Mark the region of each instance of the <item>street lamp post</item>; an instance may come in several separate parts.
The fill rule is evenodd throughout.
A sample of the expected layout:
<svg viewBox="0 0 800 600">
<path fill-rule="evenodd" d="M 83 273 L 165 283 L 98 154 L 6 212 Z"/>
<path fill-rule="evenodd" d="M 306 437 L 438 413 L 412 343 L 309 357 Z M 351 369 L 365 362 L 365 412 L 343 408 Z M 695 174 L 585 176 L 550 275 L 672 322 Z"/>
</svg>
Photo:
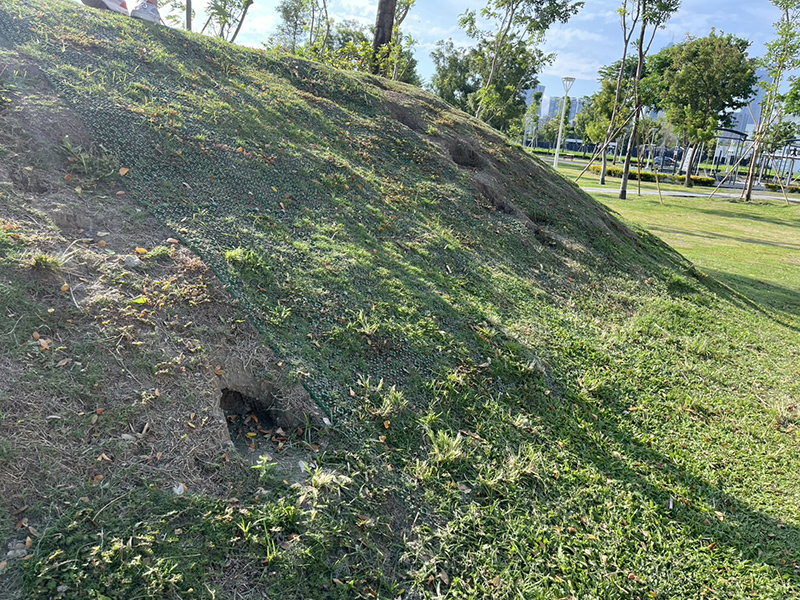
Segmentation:
<svg viewBox="0 0 800 600">
<path fill-rule="evenodd" d="M 565 91 L 564 98 L 562 104 L 562 108 L 559 126 L 557 142 L 553 166 L 557 172 L 560 148 L 562 140 L 563 126 L 568 95 L 570 89 L 575 81 L 575 77 L 562 77 L 562 81 Z"/>
</svg>

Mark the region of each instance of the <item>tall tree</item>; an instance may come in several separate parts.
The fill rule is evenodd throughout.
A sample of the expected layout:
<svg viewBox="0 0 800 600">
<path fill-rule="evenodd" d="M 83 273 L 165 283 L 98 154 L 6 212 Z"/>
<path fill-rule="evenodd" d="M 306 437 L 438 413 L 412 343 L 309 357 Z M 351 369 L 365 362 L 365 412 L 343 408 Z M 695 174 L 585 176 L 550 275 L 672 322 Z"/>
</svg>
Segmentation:
<svg viewBox="0 0 800 600">
<path fill-rule="evenodd" d="M 305 0 L 281 0 L 278 4 L 277 11 L 282 21 L 278 24 L 278 34 L 277 38 L 286 46 L 291 53 L 296 53 L 298 45 L 304 36 L 304 32 L 307 26 L 307 13 Z"/>
<path fill-rule="evenodd" d="M 780 89 L 783 79 L 787 73 L 800 67 L 800 0 L 771 0 L 773 5 L 781 10 L 781 19 L 774 24 L 777 38 L 767 43 L 767 52 L 760 61 L 760 65 L 767 71 L 770 80 L 760 83 L 766 93 L 761 105 L 761 112 L 754 139 L 751 161 L 743 192 L 747 201 L 751 201 L 753 188 L 756 178 L 756 162 L 755 157 L 759 156 L 772 126 L 778 119 L 781 97 Z"/>
<path fill-rule="evenodd" d="M 636 46 L 637 52 L 637 67 L 633 82 L 634 113 L 632 126 L 625 157 L 619 195 L 619 199 L 625 199 L 627 195 L 627 187 L 633 150 L 637 137 L 638 123 L 641 117 L 644 103 L 640 88 L 640 83 L 644 75 L 645 61 L 658 29 L 662 28 L 673 14 L 679 9 L 681 0 L 634 0 L 639 16 L 639 33 Z"/>
<path fill-rule="evenodd" d="M 398 0 L 379 0 L 377 9 L 374 35 L 373 42 L 373 52 L 374 56 L 373 65 L 373 73 L 377 74 L 381 73 L 382 68 L 380 62 L 377 58 L 383 46 L 388 46 L 391 41 L 394 28 L 395 14 Z"/>
<path fill-rule="evenodd" d="M 666 106 L 668 119 L 685 138 L 691 147 L 686 174 L 685 186 L 691 186 L 692 167 L 699 146 L 714 139 L 720 124 L 728 124 L 732 111 L 746 105 L 748 99 L 752 97 L 756 80 L 755 73 L 756 61 L 748 56 L 747 52 L 750 42 L 733 35 L 718 34 L 713 30 L 704 38 L 688 38 L 684 43 L 662 50 L 670 59 L 667 69 L 657 77 L 662 81 L 662 97 Z"/>
<path fill-rule="evenodd" d="M 485 61 L 488 66 L 486 76 L 482 78 L 475 115 L 479 119 L 493 98 L 492 88 L 510 50 L 509 46 L 526 47 L 532 54 L 546 57 L 535 47 L 543 38 L 546 31 L 554 22 L 565 22 L 583 6 L 583 2 L 574 2 L 570 0 L 487 0 L 487 4 L 480 12 L 480 19 L 489 25 L 489 29 L 481 29 L 482 24 L 475 11 L 466 10 L 460 17 L 460 25 L 470 37 L 477 40 L 486 53 Z"/>
<path fill-rule="evenodd" d="M 532 48 L 512 37 L 507 42 L 498 60 L 499 68 L 491 86 L 485 86 L 492 65 L 487 61 L 487 41 L 483 40 L 478 46 L 468 49 L 457 49 L 451 40 L 439 43 L 436 50 L 431 54 L 436 69 L 431 84 L 433 91 L 452 104 L 465 111 L 475 113 L 480 103 L 484 105 L 481 119 L 500 130 L 508 131 L 511 126 L 521 122 L 526 109 L 525 91 L 538 85 L 536 74 L 544 60 L 543 55 L 538 48 Z"/>
</svg>

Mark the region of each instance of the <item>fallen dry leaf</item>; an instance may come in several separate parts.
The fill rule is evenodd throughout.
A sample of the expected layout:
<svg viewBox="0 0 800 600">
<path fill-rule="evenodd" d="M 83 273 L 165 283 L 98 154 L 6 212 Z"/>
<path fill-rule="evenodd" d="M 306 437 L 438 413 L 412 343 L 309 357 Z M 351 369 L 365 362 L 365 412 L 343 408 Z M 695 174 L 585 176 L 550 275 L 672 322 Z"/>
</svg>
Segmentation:
<svg viewBox="0 0 800 600">
<path fill-rule="evenodd" d="M 174 245 L 176 245 L 180 243 L 179 240 L 169 237 L 171 238 L 167 238 L 166 243 Z"/>
<path fill-rule="evenodd" d="M 499 587 L 501 583 L 501 579 L 499 575 L 497 576 L 496 576 L 492 579 L 492 583 L 495 587 Z"/>
<path fill-rule="evenodd" d="M 448 574 L 443 570 L 442 569 L 439 573 L 439 577 L 443 582 L 446 586 L 450 584 L 450 579 Z"/>
<path fill-rule="evenodd" d="M 217 365 L 215 369 L 215 373 L 216 375 L 221 376 L 225 375 L 226 372 L 225 371 L 221 366 L 222 365 Z"/>
<path fill-rule="evenodd" d="M 60 288 L 62 292 L 66 292 L 70 290 L 70 288 L 69 284 L 65 282 Z"/>
<path fill-rule="evenodd" d="M 391 424 L 391 422 L 390 420 L 386 420 L 385 422 L 384 420 L 384 425 L 385 429 L 389 429 Z"/>
<path fill-rule="evenodd" d="M 136 247 L 135 251 L 136 251 L 137 254 L 147 254 L 148 250 L 142 247 Z"/>
<path fill-rule="evenodd" d="M 25 547 L 26 549 L 30 549 L 32 547 L 33 543 L 33 541 L 31 537 L 29 536 L 27 536 L 25 542 Z"/>
<path fill-rule="evenodd" d="M 104 479 L 104 475 L 100 474 L 97 474 L 93 479 L 95 483 L 99 483 L 100 482 Z"/>
<path fill-rule="evenodd" d="M 60 360 L 56 365 L 56 367 L 60 368 L 65 366 L 72 362 L 72 359 L 68 358 L 67 358 Z"/>
<path fill-rule="evenodd" d="M 48 338 L 49 339 L 44 339 L 40 338 L 38 341 L 40 348 L 44 351 L 46 351 L 50 350 L 52 344 L 52 340 Z"/>
<path fill-rule="evenodd" d="M 124 176 L 131 171 L 130 170 L 130 169 L 125 167 L 121 167 L 123 168 L 120 168 L 119 173 L 120 176 Z"/>
<path fill-rule="evenodd" d="M 33 331 L 32 338 L 37 341 L 41 338 L 39 337 L 41 337 L 39 333 L 35 331 L 34 333 Z"/>
<path fill-rule="evenodd" d="M 98 244 L 99 247 L 104 248 L 107 244 L 108 243 L 104 240 L 100 240 Z"/>
<path fill-rule="evenodd" d="M 123 190 L 119 190 L 121 191 L 117 191 L 116 194 L 118 196 L 122 196 L 126 194 L 127 193 Z"/>
</svg>

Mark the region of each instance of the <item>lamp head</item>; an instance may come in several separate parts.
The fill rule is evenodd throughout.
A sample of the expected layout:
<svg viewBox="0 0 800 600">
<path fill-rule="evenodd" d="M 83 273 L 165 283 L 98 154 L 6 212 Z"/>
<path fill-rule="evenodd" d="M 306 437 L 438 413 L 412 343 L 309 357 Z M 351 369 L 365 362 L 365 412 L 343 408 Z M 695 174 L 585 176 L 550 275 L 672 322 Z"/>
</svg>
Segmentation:
<svg viewBox="0 0 800 600">
<path fill-rule="evenodd" d="M 569 91 L 576 79 L 573 77 L 562 77 L 562 83 L 564 87 L 566 93 L 570 92 Z"/>
</svg>

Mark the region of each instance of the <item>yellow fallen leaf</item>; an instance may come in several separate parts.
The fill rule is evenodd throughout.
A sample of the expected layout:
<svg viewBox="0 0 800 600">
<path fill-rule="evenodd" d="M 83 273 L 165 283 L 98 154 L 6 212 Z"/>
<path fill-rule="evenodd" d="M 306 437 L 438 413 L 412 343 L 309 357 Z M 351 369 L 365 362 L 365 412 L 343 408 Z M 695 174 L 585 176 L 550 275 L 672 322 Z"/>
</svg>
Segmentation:
<svg viewBox="0 0 800 600">
<path fill-rule="evenodd" d="M 248 432 L 247 434 L 246 432 L 246 437 L 251 439 L 257 437 L 258 435 L 257 433 L 253 432 Z"/>
<path fill-rule="evenodd" d="M 139 254 L 145 254 L 148 252 L 147 249 L 140 247 L 136 247 L 135 251 Z"/>
<path fill-rule="evenodd" d="M 68 283 L 65 282 L 60 288 L 62 292 L 66 292 L 69 291 L 70 287 Z"/>
<path fill-rule="evenodd" d="M 130 170 L 130 169 L 125 167 L 121 167 L 123 168 L 120 168 L 119 173 L 120 176 L 124 176 L 131 171 Z"/>
</svg>

